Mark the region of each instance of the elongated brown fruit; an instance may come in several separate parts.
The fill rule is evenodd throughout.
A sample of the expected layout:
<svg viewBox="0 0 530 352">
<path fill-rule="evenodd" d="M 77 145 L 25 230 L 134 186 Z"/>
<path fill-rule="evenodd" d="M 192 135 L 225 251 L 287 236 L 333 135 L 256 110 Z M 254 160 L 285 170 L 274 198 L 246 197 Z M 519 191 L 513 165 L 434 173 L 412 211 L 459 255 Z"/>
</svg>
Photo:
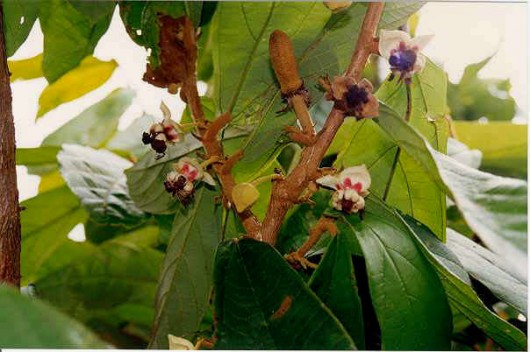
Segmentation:
<svg viewBox="0 0 530 352">
<path fill-rule="evenodd" d="M 273 67 L 278 80 L 280 84 L 282 94 L 286 95 L 294 92 L 300 88 L 303 84 L 303 82 L 299 76 L 294 52 L 291 41 L 285 33 L 279 30 L 275 30 L 270 36 L 269 45 L 269 51 Z"/>
</svg>

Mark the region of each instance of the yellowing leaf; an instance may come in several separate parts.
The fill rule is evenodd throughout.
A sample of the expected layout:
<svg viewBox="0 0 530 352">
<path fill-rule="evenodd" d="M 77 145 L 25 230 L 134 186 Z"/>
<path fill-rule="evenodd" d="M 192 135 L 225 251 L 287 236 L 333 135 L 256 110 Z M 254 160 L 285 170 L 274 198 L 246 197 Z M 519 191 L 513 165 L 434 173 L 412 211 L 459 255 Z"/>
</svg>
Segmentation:
<svg viewBox="0 0 530 352">
<path fill-rule="evenodd" d="M 106 61 L 101 61 L 91 56 L 87 56 L 78 67 L 66 73 L 53 83 L 45 88 L 39 99 L 39 110 L 36 118 L 38 118 L 62 104 L 78 98 L 104 84 L 110 77 L 117 65 L 116 60 Z"/>
<path fill-rule="evenodd" d="M 241 183 L 233 187 L 232 194 L 233 201 L 238 212 L 242 212 L 254 204 L 258 199 L 260 194 L 256 187 L 250 183 Z"/>
<path fill-rule="evenodd" d="M 51 172 L 41 176 L 41 179 L 38 187 L 39 193 L 45 192 L 50 190 L 55 189 L 65 184 L 65 182 L 60 173 L 59 170 L 55 170 Z"/>
<path fill-rule="evenodd" d="M 27 59 L 12 61 L 8 61 L 8 67 L 11 74 L 10 79 L 11 83 L 17 80 L 28 80 L 43 77 L 42 64 L 42 54 Z"/>
</svg>

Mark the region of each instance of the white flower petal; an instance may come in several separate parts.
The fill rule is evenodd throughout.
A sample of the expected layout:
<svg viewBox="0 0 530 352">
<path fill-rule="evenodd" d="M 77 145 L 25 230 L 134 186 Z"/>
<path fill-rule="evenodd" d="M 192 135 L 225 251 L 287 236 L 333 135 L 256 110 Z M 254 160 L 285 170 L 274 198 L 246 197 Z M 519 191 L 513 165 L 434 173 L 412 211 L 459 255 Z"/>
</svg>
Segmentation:
<svg viewBox="0 0 530 352">
<path fill-rule="evenodd" d="M 204 172 L 203 175 L 202 181 L 209 185 L 214 186 L 216 185 L 216 183 L 214 179 L 208 172 Z"/>
<path fill-rule="evenodd" d="M 164 121 L 171 120 L 171 113 L 167 105 L 162 101 L 161 100 L 160 108 L 162 112 L 164 117 Z"/>
<path fill-rule="evenodd" d="M 396 49 L 403 40 L 407 45 L 410 41 L 410 35 L 404 31 L 396 30 L 389 31 L 385 30 L 381 30 L 379 36 L 379 52 L 382 57 L 389 59 L 392 49 Z"/>
<path fill-rule="evenodd" d="M 422 36 L 418 36 L 411 39 L 409 45 L 412 46 L 417 46 L 418 50 L 421 51 L 424 49 L 427 44 L 431 41 L 434 36 L 435 35 L 424 35 Z"/>
<path fill-rule="evenodd" d="M 326 175 L 316 180 L 316 183 L 323 186 L 336 190 L 337 189 L 337 185 L 339 182 L 339 178 L 338 178 L 335 176 L 330 175 Z"/>
<path fill-rule="evenodd" d="M 361 188 L 361 192 L 363 192 L 370 188 L 371 182 L 371 178 L 367 168 L 364 164 L 361 165 L 347 168 L 342 171 L 339 176 L 340 184 L 342 184 L 346 178 L 350 178 L 352 185 L 357 183 L 361 183 L 362 187 Z"/>
</svg>

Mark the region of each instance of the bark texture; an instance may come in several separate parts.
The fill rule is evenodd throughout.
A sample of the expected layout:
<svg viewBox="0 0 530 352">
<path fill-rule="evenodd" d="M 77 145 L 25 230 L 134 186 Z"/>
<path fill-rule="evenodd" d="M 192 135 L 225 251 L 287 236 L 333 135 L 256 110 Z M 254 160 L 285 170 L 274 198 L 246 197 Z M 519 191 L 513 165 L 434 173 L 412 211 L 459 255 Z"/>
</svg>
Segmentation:
<svg viewBox="0 0 530 352">
<path fill-rule="evenodd" d="M 20 261 L 21 239 L 20 212 L 18 197 L 15 154 L 15 133 L 12 109 L 12 98 L 10 84 L 10 75 L 7 64 L 3 17 L 2 3 L 0 1 L 0 281 L 9 284 L 19 287 L 20 283 Z"/>
</svg>

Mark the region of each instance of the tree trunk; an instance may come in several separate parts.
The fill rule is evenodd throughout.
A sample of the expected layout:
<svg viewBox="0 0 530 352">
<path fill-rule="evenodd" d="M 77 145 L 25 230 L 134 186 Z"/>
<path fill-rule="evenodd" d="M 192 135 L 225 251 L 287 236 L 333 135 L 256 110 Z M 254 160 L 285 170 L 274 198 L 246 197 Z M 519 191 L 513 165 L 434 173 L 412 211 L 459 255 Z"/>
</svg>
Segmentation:
<svg viewBox="0 0 530 352">
<path fill-rule="evenodd" d="M 7 64 L 3 19 L 3 10 L 2 5 L 0 1 L 0 281 L 19 287 L 20 283 L 20 260 L 21 238 L 20 213 L 17 184 L 15 153 L 15 134 L 12 107 L 12 100 L 10 84 L 10 75 Z"/>
</svg>

